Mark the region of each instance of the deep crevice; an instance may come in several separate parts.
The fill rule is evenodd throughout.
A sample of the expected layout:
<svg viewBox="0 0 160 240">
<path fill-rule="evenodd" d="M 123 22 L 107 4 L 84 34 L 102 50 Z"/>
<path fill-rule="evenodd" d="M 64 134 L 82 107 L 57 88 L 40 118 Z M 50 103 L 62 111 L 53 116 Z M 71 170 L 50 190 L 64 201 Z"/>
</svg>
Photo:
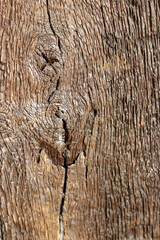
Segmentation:
<svg viewBox="0 0 160 240">
<path fill-rule="evenodd" d="M 60 77 L 57 81 L 56 88 L 57 91 L 59 86 L 60 81 Z"/>
<path fill-rule="evenodd" d="M 41 53 L 42 57 L 44 58 L 47 63 L 49 63 L 49 61 L 46 55 L 42 52 Z"/>
<path fill-rule="evenodd" d="M 63 126 L 63 127 L 65 131 L 65 141 L 64 141 L 66 144 L 69 138 L 69 133 L 67 127 L 66 121 L 63 119 L 62 118 Z"/>
<path fill-rule="evenodd" d="M 55 62 L 59 62 L 59 60 L 58 59 L 53 57 L 53 58 L 48 59 L 46 55 L 42 52 L 41 53 L 42 57 L 43 57 L 47 64 L 45 64 L 41 67 L 41 71 L 43 71 L 46 66 L 48 65 L 52 66 Z"/>
<path fill-rule="evenodd" d="M 48 104 L 50 104 L 50 101 L 56 90 L 57 91 L 58 90 L 60 82 L 60 77 L 57 81 L 56 85 L 56 89 L 51 93 L 48 99 Z M 47 108 L 48 110 L 48 107 Z"/>
<path fill-rule="evenodd" d="M 45 69 L 46 65 L 45 63 L 41 68 L 41 72 L 42 71 Z"/>
<path fill-rule="evenodd" d="M 48 104 L 50 104 L 50 101 L 55 92 L 54 90 L 50 95 L 48 99 Z M 47 108 L 48 110 L 48 107 Z"/>
<path fill-rule="evenodd" d="M 67 178 L 68 178 L 67 174 L 68 170 L 68 165 L 66 163 L 66 159 L 64 165 L 65 171 L 65 175 L 63 189 L 63 194 L 60 207 L 60 213 L 61 217 L 63 214 L 63 210 L 65 197 L 67 182 Z"/>
<path fill-rule="evenodd" d="M 80 154 L 79 152 L 78 154 L 75 159 L 74 159 L 72 163 L 68 164 L 67 165 L 67 166 L 71 166 L 71 165 L 75 164 L 75 163 L 78 158 Z"/>
<path fill-rule="evenodd" d="M 61 201 L 60 209 L 59 218 L 60 236 L 60 240 L 63 240 L 65 233 L 64 225 L 63 216 L 63 212 L 65 199 L 66 193 L 67 181 L 68 177 L 67 173 L 68 175 L 68 170 L 67 159 L 68 158 L 64 157 L 64 166 L 63 166 L 65 170 L 64 182 L 63 187 L 63 193 Z M 67 143 L 69 137 L 69 133 L 67 127 L 66 121 L 63 119 L 62 119 L 64 131 L 65 131 L 65 138 L 64 142 Z"/>
<path fill-rule="evenodd" d="M 86 189 L 88 185 L 87 181 L 88 175 L 88 165 L 86 165 L 86 167 L 85 177 L 86 181 Z"/>
<path fill-rule="evenodd" d="M 97 115 L 97 110 L 94 109 L 93 112 L 94 110 L 94 119 Z"/>
<path fill-rule="evenodd" d="M 61 43 L 59 37 L 58 39 L 58 46 L 61 52 Z"/>
<path fill-rule="evenodd" d="M 4 240 L 3 231 L 2 226 L 2 222 L 0 217 L 0 239 L 3 240 Z"/>
<path fill-rule="evenodd" d="M 43 149 L 42 147 L 39 151 L 39 155 L 37 160 L 37 164 L 41 163 L 40 162 L 40 156 Z"/>
<path fill-rule="evenodd" d="M 85 158 L 86 156 L 86 147 L 87 149 L 85 142 L 85 135 L 83 138 L 83 143 L 82 148 L 84 156 Z"/>
<path fill-rule="evenodd" d="M 65 233 L 64 225 L 63 216 L 63 212 L 65 199 L 66 193 L 67 182 L 68 176 L 68 167 L 66 159 L 64 159 L 64 165 L 65 173 L 64 180 L 63 189 L 63 193 L 61 201 L 60 209 L 59 218 L 60 236 L 60 240 L 63 240 Z"/>
<path fill-rule="evenodd" d="M 48 17 L 49 21 L 50 27 L 54 35 L 57 37 L 58 41 L 58 45 L 60 52 L 61 50 L 61 45 L 60 40 L 58 36 L 55 32 L 52 25 L 51 20 L 50 12 L 49 11 L 49 7 L 48 0 L 46 0 L 47 10 Z"/>
<path fill-rule="evenodd" d="M 88 165 L 86 165 L 86 175 L 85 173 L 86 180 L 87 182 L 88 172 Z"/>
</svg>

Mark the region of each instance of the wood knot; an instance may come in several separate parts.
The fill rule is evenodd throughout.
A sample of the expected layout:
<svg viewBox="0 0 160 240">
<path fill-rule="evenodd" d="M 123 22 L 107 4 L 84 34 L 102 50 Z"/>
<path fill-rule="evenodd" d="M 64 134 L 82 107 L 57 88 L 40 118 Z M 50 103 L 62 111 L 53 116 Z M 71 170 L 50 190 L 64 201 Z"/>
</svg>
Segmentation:
<svg viewBox="0 0 160 240">
<path fill-rule="evenodd" d="M 36 69 L 36 70 L 40 77 L 44 82 L 49 81 L 52 83 L 56 83 L 60 77 L 61 73 L 62 63 L 61 53 L 58 46 L 57 41 L 52 35 L 45 35 L 40 37 L 39 36 L 34 53 L 34 65 Z"/>
<path fill-rule="evenodd" d="M 51 99 L 49 105 L 45 114 L 45 116 L 48 122 L 52 122 L 53 127 L 48 129 L 46 127 L 45 131 L 47 131 L 41 138 L 41 148 L 45 149 L 46 152 L 55 165 L 60 165 L 65 166 L 73 164 L 79 155 L 81 151 L 85 151 L 84 139 L 86 134 L 90 138 L 92 135 L 92 130 L 96 113 L 91 107 L 88 100 L 84 101 L 80 95 L 78 98 L 76 94 L 77 100 L 73 101 L 72 96 L 69 95 L 68 91 L 57 90 Z M 77 103 L 78 102 L 79 106 L 77 109 Z"/>
</svg>

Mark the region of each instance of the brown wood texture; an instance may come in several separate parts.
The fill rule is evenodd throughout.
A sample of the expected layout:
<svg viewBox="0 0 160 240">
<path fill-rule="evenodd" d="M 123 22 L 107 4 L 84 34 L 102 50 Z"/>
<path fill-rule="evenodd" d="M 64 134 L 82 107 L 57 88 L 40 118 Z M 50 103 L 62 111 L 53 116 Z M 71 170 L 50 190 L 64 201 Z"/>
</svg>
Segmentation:
<svg viewBox="0 0 160 240">
<path fill-rule="evenodd" d="M 73 240 L 148 239 L 160 239 L 159 188 L 159 87 L 160 65 L 159 47 L 160 27 L 159 23 L 160 5 L 158 0 L 35 0 L 0 0 L 0 240 Z"/>
</svg>

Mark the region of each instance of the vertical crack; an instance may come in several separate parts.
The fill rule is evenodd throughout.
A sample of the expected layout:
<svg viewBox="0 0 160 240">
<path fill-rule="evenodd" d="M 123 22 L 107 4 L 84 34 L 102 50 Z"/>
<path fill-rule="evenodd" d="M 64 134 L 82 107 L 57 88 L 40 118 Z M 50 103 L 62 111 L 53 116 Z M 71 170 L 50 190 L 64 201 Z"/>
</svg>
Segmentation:
<svg viewBox="0 0 160 240">
<path fill-rule="evenodd" d="M 69 133 L 67 127 L 66 121 L 63 119 L 62 118 L 63 126 L 63 127 L 65 131 L 65 141 L 64 141 L 66 144 L 69 138 Z"/>
<path fill-rule="evenodd" d="M 4 238 L 3 233 L 2 224 L 1 217 L 0 220 L 0 239 L 3 240 Z"/>
<path fill-rule="evenodd" d="M 49 10 L 49 7 L 48 0 L 46 0 L 47 11 L 49 23 L 50 25 L 50 27 L 54 35 L 57 37 L 58 41 L 58 45 L 60 52 L 61 50 L 61 44 L 60 39 L 54 30 L 51 22 L 51 18 Z"/>
<path fill-rule="evenodd" d="M 63 189 L 63 193 L 61 201 L 60 209 L 59 218 L 60 236 L 60 240 L 63 240 L 64 239 L 65 231 L 64 224 L 63 215 L 64 205 L 66 193 L 67 182 L 68 176 L 68 171 L 67 158 L 64 156 L 63 155 L 64 161 L 64 165 L 65 173 L 64 180 Z M 67 127 L 66 121 L 63 119 L 62 118 L 63 126 L 63 127 L 65 131 L 65 143 L 66 143 L 69 137 L 69 133 Z"/>
<path fill-rule="evenodd" d="M 87 183 L 88 171 L 88 165 L 86 165 L 86 171 L 85 175 L 86 181 L 86 189 L 88 184 Z"/>
<path fill-rule="evenodd" d="M 67 184 L 68 174 L 67 176 L 68 172 L 68 167 L 66 163 L 66 159 L 64 159 L 64 162 L 65 174 L 63 188 L 63 194 L 60 207 L 59 221 L 60 233 L 60 240 L 63 240 L 64 239 L 65 231 L 64 227 L 63 212 L 65 199 L 66 191 Z"/>
<path fill-rule="evenodd" d="M 60 81 L 60 77 L 57 81 L 56 88 L 57 91 L 59 86 Z"/>
<path fill-rule="evenodd" d="M 40 156 L 43 149 L 44 148 L 40 148 L 38 157 L 37 162 L 38 165 L 40 162 Z"/>
<path fill-rule="evenodd" d="M 58 39 L 58 46 L 61 52 L 61 43 L 59 37 Z"/>
<path fill-rule="evenodd" d="M 51 23 L 51 19 L 50 15 L 49 8 L 48 0 L 46 0 L 47 10 L 48 17 L 49 21 L 50 27 L 54 35 L 56 36 L 56 34 Z"/>
</svg>

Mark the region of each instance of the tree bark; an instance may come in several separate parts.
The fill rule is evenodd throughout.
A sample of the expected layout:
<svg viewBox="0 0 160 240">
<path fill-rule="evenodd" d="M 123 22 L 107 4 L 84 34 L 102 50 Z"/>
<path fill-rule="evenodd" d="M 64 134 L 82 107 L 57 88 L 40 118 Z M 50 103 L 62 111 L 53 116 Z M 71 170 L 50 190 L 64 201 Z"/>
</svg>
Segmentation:
<svg viewBox="0 0 160 240">
<path fill-rule="evenodd" d="M 159 20 L 160 6 L 158 0 L 119 0 L 98 0 L 94 1 L 82 0 L 44 0 L 36 1 L 0 0 L 0 18 L 1 22 L 0 31 L 0 240 L 43 239 L 51 240 L 104 239 L 159 239 L 159 122 Z"/>
</svg>

